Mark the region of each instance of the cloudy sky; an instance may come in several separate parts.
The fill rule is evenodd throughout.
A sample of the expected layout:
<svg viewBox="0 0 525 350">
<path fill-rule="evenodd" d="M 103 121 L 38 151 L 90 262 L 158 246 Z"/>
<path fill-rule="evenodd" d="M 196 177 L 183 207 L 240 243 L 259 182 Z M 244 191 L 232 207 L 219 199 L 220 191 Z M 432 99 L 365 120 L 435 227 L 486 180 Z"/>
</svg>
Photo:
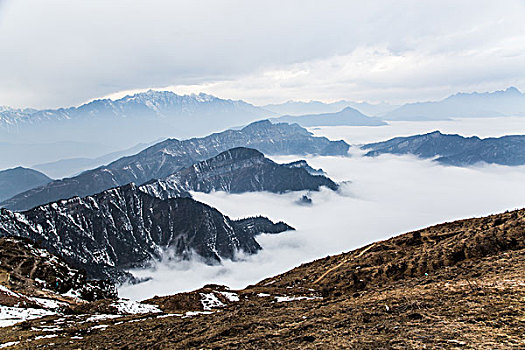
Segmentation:
<svg viewBox="0 0 525 350">
<path fill-rule="evenodd" d="M 80 0 L 0 0 L 0 105 L 37 108 L 76 105 L 96 97 L 113 96 L 149 88 L 168 88 L 178 93 L 205 92 L 227 98 L 244 99 L 255 104 L 312 99 L 331 101 L 342 99 L 400 102 L 441 98 L 458 91 L 488 91 L 502 89 L 512 85 L 525 91 L 525 0 L 469 1 L 373 1 L 275 1 L 240 1 Z"/>
</svg>

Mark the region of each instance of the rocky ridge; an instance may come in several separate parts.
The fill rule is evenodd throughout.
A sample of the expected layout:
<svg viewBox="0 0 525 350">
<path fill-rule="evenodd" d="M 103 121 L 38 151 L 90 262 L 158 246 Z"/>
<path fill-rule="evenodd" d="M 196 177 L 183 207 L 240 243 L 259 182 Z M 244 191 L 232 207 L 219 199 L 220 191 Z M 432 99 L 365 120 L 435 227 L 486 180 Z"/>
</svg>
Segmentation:
<svg viewBox="0 0 525 350">
<path fill-rule="evenodd" d="M 174 257 L 186 259 L 196 253 L 210 263 L 217 263 L 224 259 L 234 259 L 239 250 L 251 255 L 262 249 L 253 236 L 263 232 L 281 232 L 291 227 L 281 224 L 275 226 L 269 219 L 253 219 L 261 224 L 256 226 L 264 231 L 247 230 L 243 221 L 239 222 L 232 220 L 213 208 L 189 198 L 177 198 L 164 200 L 148 195 L 132 184 L 105 191 L 95 195 L 82 198 L 77 197 L 40 206 L 18 214 L 5 209 L 0 210 L 0 236 L 15 236 L 28 238 L 41 244 L 52 252 L 61 256 L 77 267 L 85 269 L 90 277 L 101 278 L 109 278 L 115 281 L 122 281 L 131 277 L 123 271 L 127 269 L 146 266 L 152 259 L 160 260 L 168 249 Z"/>
</svg>

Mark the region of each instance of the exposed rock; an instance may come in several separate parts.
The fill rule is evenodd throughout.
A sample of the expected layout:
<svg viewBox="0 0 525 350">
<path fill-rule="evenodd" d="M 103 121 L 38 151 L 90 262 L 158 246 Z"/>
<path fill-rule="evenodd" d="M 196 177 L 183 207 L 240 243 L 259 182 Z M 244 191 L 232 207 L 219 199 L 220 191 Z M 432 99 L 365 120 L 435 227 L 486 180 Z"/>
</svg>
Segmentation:
<svg viewBox="0 0 525 350">
<path fill-rule="evenodd" d="M 312 175 L 311 172 L 317 172 L 304 161 L 300 161 L 284 165 L 278 164 L 267 158 L 260 152 L 256 150 L 242 147 L 237 147 L 224 152 L 212 158 L 195 164 L 190 167 L 181 170 L 164 179 L 154 181 L 139 187 L 145 192 L 160 198 L 171 198 L 185 196 L 188 191 L 206 192 L 221 191 L 232 193 L 238 193 L 260 191 L 266 191 L 276 193 L 282 193 L 290 191 L 313 190 L 319 190 L 322 185 L 336 191 L 339 186 L 323 175 Z"/>
<path fill-rule="evenodd" d="M 239 250 L 252 255 L 261 249 L 253 236 L 264 231 L 244 230 L 244 224 L 238 224 L 213 208 L 189 198 L 179 198 L 164 200 L 149 195 L 139 190 L 133 183 L 105 191 L 95 195 L 82 198 L 77 197 L 44 205 L 22 213 L 14 213 L 2 208 L 0 212 L 0 236 L 12 235 L 28 238 L 41 244 L 54 253 L 58 254 L 76 266 L 85 269 L 91 277 L 124 280 L 131 277 L 122 270 L 146 265 L 152 259 L 160 259 L 167 248 L 178 258 L 189 258 L 194 252 L 213 264 L 224 258 L 233 259 Z M 290 228 L 281 224 L 274 225 L 266 219 L 258 218 L 262 223 L 256 227 L 273 232 Z"/>
</svg>

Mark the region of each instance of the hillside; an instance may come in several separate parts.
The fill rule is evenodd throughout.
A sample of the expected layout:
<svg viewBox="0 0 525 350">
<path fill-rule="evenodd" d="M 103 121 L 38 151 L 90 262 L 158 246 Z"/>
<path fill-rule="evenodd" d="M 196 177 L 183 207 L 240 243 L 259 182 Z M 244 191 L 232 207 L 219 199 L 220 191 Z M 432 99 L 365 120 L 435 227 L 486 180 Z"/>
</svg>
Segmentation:
<svg viewBox="0 0 525 350">
<path fill-rule="evenodd" d="M 16 168 L 0 171 L 0 202 L 4 200 L 12 197 L 17 194 L 48 183 L 54 181 L 43 173 L 36 170 L 20 167 L 16 167 Z"/>
<path fill-rule="evenodd" d="M 342 254 L 321 259 L 300 266 L 284 274 L 269 278 L 243 290 L 233 291 L 221 286 L 209 285 L 194 292 L 151 298 L 147 302 L 158 306 L 166 314 L 105 319 L 97 323 L 67 323 L 51 333 L 42 331 L 42 327 L 55 327 L 60 318 L 51 315 L 43 321 L 29 321 L 27 327 L 17 326 L 3 329 L 2 342 L 13 342 L 15 348 L 48 344 L 63 348 L 96 347 L 110 349 L 208 348 L 245 349 L 268 348 L 347 348 L 358 349 L 381 348 L 406 349 L 437 348 L 488 349 L 520 348 L 525 346 L 523 327 L 525 288 L 525 209 L 495 215 L 446 223 L 404 234 Z M 34 338 L 42 334 L 53 334 L 53 339 Z"/>
<path fill-rule="evenodd" d="M 435 161 L 445 165 L 466 166 L 482 163 L 506 165 L 509 166 L 517 166 L 525 164 L 525 135 L 511 135 L 495 138 L 464 137 L 459 135 L 443 134 L 437 131 L 431 133 L 406 137 L 397 137 L 386 141 L 364 145 L 361 148 L 368 151 L 364 156 L 377 156 L 381 154 L 412 154 L 422 158 L 434 158 Z"/>
</svg>

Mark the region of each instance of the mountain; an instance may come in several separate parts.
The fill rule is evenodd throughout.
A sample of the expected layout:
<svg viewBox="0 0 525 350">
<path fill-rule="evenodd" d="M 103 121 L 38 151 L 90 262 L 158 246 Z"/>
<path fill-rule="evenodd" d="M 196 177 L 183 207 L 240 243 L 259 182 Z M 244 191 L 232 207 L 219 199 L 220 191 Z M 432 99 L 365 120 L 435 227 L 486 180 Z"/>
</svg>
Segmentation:
<svg viewBox="0 0 525 350">
<path fill-rule="evenodd" d="M 321 186 L 325 186 L 333 190 L 337 190 L 338 186 L 330 179 L 322 175 L 311 175 L 307 169 L 308 164 L 299 163 L 280 165 L 267 158 L 258 150 L 242 147 L 237 147 L 221 153 L 216 156 L 176 172 L 168 177 L 141 186 L 140 189 L 154 196 L 165 199 L 184 195 L 189 191 L 207 192 L 220 191 L 235 193 L 262 191 L 277 193 L 282 193 L 290 191 L 313 190 L 319 190 Z"/>
<path fill-rule="evenodd" d="M 270 119 L 271 121 L 276 122 L 296 123 L 304 127 L 319 126 L 378 126 L 385 125 L 388 124 L 378 118 L 366 116 L 357 110 L 350 107 L 345 107 L 345 108 L 335 113 L 315 114 L 296 116 L 290 116 L 288 115 Z"/>
<path fill-rule="evenodd" d="M 114 161 L 122 157 L 135 154 L 150 146 L 155 143 L 143 143 L 135 145 L 134 147 L 120 151 L 113 152 L 94 158 L 71 158 L 45 163 L 33 165 L 32 168 L 43 172 L 55 178 L 62 178 L 76 175 L 86 170 L 96 168 Z"/>
<path fill-rule="evenodd" d="M 72 140 L 104 143 L 119 148 L 129 147 L 129 140 L 134 140 L 135 143 L 148 141 L 162 137 L 190 137 L 198 135 L 204 135 L 238 125 L 244 125 L 250 122 L 273 115 L 273 113 L 245 102 L 222 99 L 204 93 L 181 96 L 169 91 L 150 91 L 126 96 L 118 100 L 104 99 L 95 100 L 77 107 L 42 110 L 19 110 L 8 108 L 0 109 L 0 134 L 4 140 L 11 139 L 21 141 L 43 142 Z M 119 134 L 113 131 L 119 129 Z"/>
<path fill-rule="evenodd" d="M 14 213 L 5 209 L 0 210 L 0 236 L 8 235 L 28 238 L 41 244 L 50 251 L 63 257 L 75 266 L 86 270 L 90 277 L 120 280 L 128 277 L 122 270 L 143 266 L 153 259 L 160 259 L 166 250 L 170 250 L 175 257 L 188 258 L 194 253 L 211 263 L 218 262 L 222 259 L 234 259 L 238 250 L 252 255 L 262 248 L 253 237 L 261 231 L 245 230 L 242 220 L 239 225 L 213 208 L 189 198 L 178 198 L 163 200 L 149 195 L 139 190 L 133 183 L 125 186 L 114 188 L 95 195 L 82 198 L 77 197 L 48 204 L 20 213 Z M 283 230 L 291 228 L 286 225 L 279 225 Z"/>
<path fill-rule="evenodd" d="M 135 155 L 122 158 L 102 167 L 85 172 L 75 177 L 57 180 L 45 185 L 20 194 L 1 203 L 0 206 L 13 210 L 24 210 L 56 200 L 70 198 L 74 196 L 85 196 L 100 192 L 109 188 L 126 184 L 131 182 L 142 184 L 153 179 L 164 178 L 199 161 L 205 160 L 231 148 L 240 147 L 248 147 L 256 149 L 268 155 L 304 155 L 308 154 L 331 155 L 347 155 L 350 146 L 343 141 L 331 141 L 324 137 L 315 137 L 305 129 L 298 125 L 280 124 L 274 124 L 266 120 L 253 123 L 239 130 L 228 130 L 201 138 L 197 138 L 181 141 L 174 139 L 169 139 L 152 146 Z"/>
<path fill-rule="evenodd" d="M 158 306 L 162 313 L 127 316 L 111 315 L 95 324 L 78 315 L 63 315 L 28 321 L 26 327 L 16 326 L 2 329 L 5 342 L 19 342 L 24 346 L 36 336 L 48 335 L 39 341 L 38 345 L 68 349 L 89 348 L 98 343 L 109 349 L 191 348 L 220 349 L 270 349 L 279 348 L 318 349 L 417 349 L 433 348 L 454 349 L 517 349 L 522 347 L 525 286 L 523 279 L 525 264 L 525 209 L 485 217 L 454 221 L 407 233 L 344 253 L 319 259 L 240 290 L 231 290 L 224 286 L 207 285 L 197 290 L 169 296 L 156 296 L 144 302 Z"/>
<path fill-rule="evenodd" d="M 19 140 L 14 140 L 7 142 L 8 138 L 3 138 L 0 130 L 0 169 L 22 166 L 32 168 L 36 164 L 54 162 L 61 159 L 76 158 L 96 158 L 102 155 L 114 152 L 117 150 L 126 148 L 130 146 L 116 148 L 109 146 L 103 143 L 70 141 L 58 141 L 50 139 L 45 142 L 39 142 L 32 140 L 27 140 L 23 142 Z"/>
<path fill-rule="evenodd" d="M 390 120 L 442 120 L 452 118 L 479 117 L 525 116 L 525 95 L 513 86 L 505 90 L 480 93 L 476 92 L 470 93 L 459 93 L 448 97 L 440 101 L 412 103 L 406 104 L 394 110 L 383 115 L 383 119 Z"/>
<path fill-rule="evenodd" d="M 333 103 L 326 103 L 318 101 L 311 101 L 307 102 L 299 101 L 289 101 L 279 104 L 269 104 L 261 107 L 264 109 L 274 112 L 279 115 L 287 115 L 296 116 L 308 114 L 320 114 L 337 112 L 347 107 L 352 107 L 367 115 L 376 116 L 384 114 L 397 108 L 398 106 L 385 103 L 381 103 L 373 104 L 365 102 L 357 102 L 341 100 Z"/>
<path fill-rule="evenodd" d="M 361 147 L 363 149 L 368 151 L 364 156 L 375 156 L 386 153 L 393 154 L 412 154 L 422 158 L 437 158 L 434 160 L 445 165 L 463 166 L 467 166 L 479 163 L 497 164 L 511 166 L 525 165 L 525 135 L 505 136 L 497 138 L 489 138 L 481 139 L 478 137 L 470 137 L 466 138 L 459 135 L 455 135 L 443 134 L 437 131 L 431 133 L 406 137 L 398 137 L 387 141 L 368 144 Z"/>
<path fill-rule="evenodd" d="M 39 186 L 47 184 L 53 180 L 46 175 L 38 171 L 31 169 L 20 167 L 16 167 L 16 168 L 0 171 L 0 202 L 17 194 Z"/>
</svg>

